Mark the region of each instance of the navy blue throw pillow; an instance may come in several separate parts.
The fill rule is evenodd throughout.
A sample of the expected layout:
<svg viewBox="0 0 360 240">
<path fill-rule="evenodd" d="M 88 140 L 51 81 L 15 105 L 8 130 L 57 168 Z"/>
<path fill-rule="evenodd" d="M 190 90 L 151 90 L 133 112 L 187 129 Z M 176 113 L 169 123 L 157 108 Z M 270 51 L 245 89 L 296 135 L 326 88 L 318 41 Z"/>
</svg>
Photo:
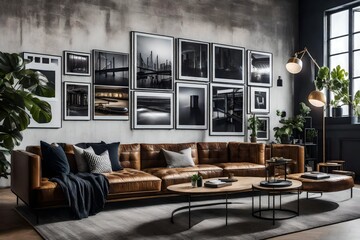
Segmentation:
<svg viewBox="0 0 360 240">
<path fill-rule="evenodd" d="M 103 143 L 98 144 L 96 143 L 88 143 L 89 146 L 91 146 L 96 154 L 99 155 L 108 150 L 112 168 L 113 172 L 114 171 L 122 170 L 123 169 L 120 164 L 118 150 L 120 142 L 116 142 L 114 143 L 107 144 Z"/>
<path fill-rule="evenodd" d="M 91 144 L 104 144 L 106 143 L 102 141 L 98 143 L 93 143 L 81 142 L 74 145 L 78 147 L 79 147 L 83 149 L 85 149 L 91 146 L 93 145 Z"/>
<path fill-rule="evenodd" d="M 42 158 L 42 172 L 43 176 L 50 178 L 56 176 L 57 176 L 63 173 L 68 174 L 70 173 L 70 167 L 65 153 L 62 147 L 58 145 L 52 144 L 51 145 L 45 142 L 41 141 L 40 142 L 41 146 Z"/>
</svg>

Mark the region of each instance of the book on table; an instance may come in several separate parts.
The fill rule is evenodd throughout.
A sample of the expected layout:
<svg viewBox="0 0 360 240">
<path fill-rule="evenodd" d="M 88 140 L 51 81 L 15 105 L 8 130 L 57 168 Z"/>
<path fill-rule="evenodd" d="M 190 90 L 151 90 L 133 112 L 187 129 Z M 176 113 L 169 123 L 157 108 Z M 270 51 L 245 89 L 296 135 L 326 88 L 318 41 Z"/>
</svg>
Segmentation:
<svg viewBox="0 0 360 240">
<path fill-rule="evenodd" d="M 218 188 L 227 186 L 231 186 L 233 184 L 230 182 L 224 182 L 218 179 L 214 180 L 209 180 L 204 183 L 205 188 L 206 187 L 213 188 Z"/>
<path fill-rule="evenodd" d="M 330 175 L 326 173 L 313 171 L 312 172 L 308 172 L 303 174 L 304 175 L 301 175 L 302 178 L 317 179 L 323 179 L 330 178 Z"/>
</svg>

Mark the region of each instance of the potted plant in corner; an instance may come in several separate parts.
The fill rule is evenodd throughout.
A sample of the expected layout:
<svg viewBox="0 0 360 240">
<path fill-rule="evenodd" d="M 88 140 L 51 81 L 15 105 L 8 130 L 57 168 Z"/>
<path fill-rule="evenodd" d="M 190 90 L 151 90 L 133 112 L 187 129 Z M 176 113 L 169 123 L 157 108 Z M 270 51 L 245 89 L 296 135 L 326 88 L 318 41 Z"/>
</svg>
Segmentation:
<svg viewBox="0 0 360 240">
<path fill-rule="evenodd" d="M 251 131 L 250 138 L 250 142 L 255 143 L 257 142 L 257 131 L 258 129 L 261 125 L 261 121 L 257 118 L 255 114 L 251 114 L 249 118 L 248 119 L 248 129 L 252 130 Z"/>
<path fill-rule="evenodd" d="M 10 174 L 10 164 L 7 159 L 14 147 L 19 145 L 22 140 L 22 131 L 26 129 L 30 123 L 30 115 L 37 123 L 45 123 L 50 122 L 52 117 L 50 104 L 37 98 L 35 95 L 45 97 L 54 97 L 55 93 L 54 87 L 42 73 L 24 68 L 28 61 L 23 59 L 19 54 L 13 53 L 12 54 L 0 52 L 0 139 L 0 177 L 7 178 Z"/>
<path fill-rule="evenodd" d="M 342 117 L 342 105 L 350 103 L 349 88 L 349 84 L 348 73 L 338 65 L 330 73 L 330 69 L 328 67 L 324 66 L 319 69 L 318 74 L 315 80 L 316 87 L 320 91 L 324 89 L 328 89 L 333 95 L 333 99 L 329 102 L 332 107 L 332 117 Z"/>
<path fill-rule="evenodd" d="M 279 123 L 283 125 L 279 127 L 274 127 L 273 129 L 275 132 L 274 136 L 277 142 L 278 142 L 285 144 L 290 144 L 293 136 L 294 130 L 301 132 L 303 131 L 305 120 L 306 122 L 305 117 L 308 116 L 311 110 L 305 103 L 301 102 L 300 105 L 300 113 L 294 117 L 292 117 L 286 118 L 286 112 L 277 110 L 276 115 L 280 117 Z"/>
<path fill-rule="evenodd" d="M 353 98 L 352 104 L 354 119 L 353 118 L 353 123 L 358 123 L 356 124 L 360 123 L 360 90 L 358 90 L 355 94 Z"/>
</svg>

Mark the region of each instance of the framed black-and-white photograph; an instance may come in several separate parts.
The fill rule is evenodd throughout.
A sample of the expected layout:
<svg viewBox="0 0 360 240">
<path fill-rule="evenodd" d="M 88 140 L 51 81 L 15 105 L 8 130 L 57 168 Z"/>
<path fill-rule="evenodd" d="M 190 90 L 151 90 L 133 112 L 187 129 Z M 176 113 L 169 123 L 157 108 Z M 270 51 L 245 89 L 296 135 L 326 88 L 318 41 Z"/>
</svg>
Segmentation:
<svg viewBox="0 0 360 240">
<path fill-rule="evenodd" d="M 251 51 L 249 49 L 248 54 L 248 85 L 254 86 L 271 87 L 272 87 L 272 54 L 270 53 L 265 52 Z"/>
<path fill-rule="evenodd" d="M 90 91 L 90 83 L 85 83 L 65 82 L 64 85 L 64 112 L 63 110 L 64 116 L 64 120 L 90 120 L 90 98 L 91 100 Z"/>
<path fill-rule="evenodd" d="M 249 109 L 250 113 L 269 113 L 270 111 L 270 90 L 269 88 L 255 87 L 249 87 L 249 94 L 250 98 L 249 105 Z"/>
<path fill-rule="evenodd" d="M 149 92 L 137 92 L 137 91 L 133 93 L 133 117 L 132 117 L 134 129 L 172 129 L 174 125 L 173 122 L 174 117 L 173 116 L 173 93 L 165 93 L 157 92 L 159 93 Z"/>
<path fill-rule="evenodd" d="M 78 52 L 68 51 L 64 51 L 64 75 L 88 76 L 92 75 L 91 74 L 91 54 L 89 53 Z"/>
<path fill-rule="evenodd" d="M 129 120 L 129 88 L 127 87 L 110 86 L 100 85 L 94 85 L 94 89 L 93 118 L 95 120 Z"/>
<path fill-rule="evenodd" d="M 260 121 L 260 124 L 258 128 L 257 135 L 257 140 L 263 141 L 268 140 L 269 140 L 270 128 L 270 118 L 268 117 L 262 117 L 258 116 L 258 120 Z"/>
<path fill-rule="evenodd" d="M 23 55 L 24 59 L 30 60 L 31 62 L 25 65 L 27 69 L 31 69 L 35 71 L 39 71 L 46 76 L 50 83 L 55 89 L 55 95 L 53 98 L 37 97 L 40 99 L 48 102 L 51 106 L 52 120 L 48 123 L 38 123 L 31 118 L 29 128 L 61 128 L 62 126 L 61 104 L 62 94 L 61 64 L 62 62 L 61 56 L 48 55 L 35 53 L 24 52 Z"/>
<path fill-rule="evenodd" d="M 177 39 L 178 73 L 178 77 L 180 80 L 203 81 L 209 81 L 209 43 L 191 40 L 183 39 Z"/>
<path fill-rule="evenodd" d="M 213 75 L 213 81 L 216 82 L 228 83 L 239 84 L 244 84 L 245 74 L 244 63 L 245 49 L 241 47 L 232 46 L 217 44 L 212 44 L 212 59 L 213 69 L 212 67 Z"/>
<path fill-rule="evenodd" d="M 129 87 L 129 55 L 126 53 L 114 52 L 98 50 L 93 50 L 93 72 L 94 70 L 93 76 L 94 84 L 97 85 L 122 86 Z"/>
<path fill-rule="evenodd" d="M 207 129 L 208 103 L 208 86 L 205 84 L 194 84 L 180 83 L 176 83 L 176 129 Z"/>
<path fill-rule="evenodd" d="M 239 85 L 223 84 L 212 83 L 210 86 L 211 88 L 210 93 L 210 112 L 211 110 L 210 118 L 211 116 L 210 125 L 210 135 L 237 136 L 244 135 L 244 103 L 245 97 L 244 86 Z"/>
<path fill-rule="evenodd" d="M 132 47 L 131 51 L 132 57 L 132 80 L 134 89 L 142 89 L 147 90 L 151 89 L 156 90 L 173 90 L 174 70 L 174 37 L 151 34 L 136 32 L 132 32 Z"/>
</svg>

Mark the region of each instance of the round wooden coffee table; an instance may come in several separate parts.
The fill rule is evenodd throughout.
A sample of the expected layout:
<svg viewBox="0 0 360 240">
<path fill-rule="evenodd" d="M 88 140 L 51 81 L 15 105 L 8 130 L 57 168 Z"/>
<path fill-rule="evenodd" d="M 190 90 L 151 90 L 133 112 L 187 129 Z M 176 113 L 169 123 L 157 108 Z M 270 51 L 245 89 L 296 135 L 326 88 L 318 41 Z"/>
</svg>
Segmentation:
<svg viewBox="0 0 360 240">
<path fill-rule="evenodd" d="M 252 190 L 253 184 L 256 184 L 265 179 L 260 177 L 233 177 L 239 181 L 233 182 L 232 181 L 232 185 L 218 188 L 198 187 L 192 187 L 190 182 L 186 183 L 172 185 L 167 187 L 168 190 L 174 192 L 184 195 L 188 195 L 188 205 L 186 206 L 180 207 L 174 210 L 171 215 L 171 222 L 174 223 L 174 214 L 179 211 L 186 209 L 188 209 L 188 220 L 189 228 L 191 228 L 191 209 L 193 208 L 209 206 L 224 204 L 226 205 L 226 224 L 227 226 L 228 212 L 228 204 L 231 204 L 231 202 L 228 202 L 228 194 L 243 192 L 248 192 Z M 225 194 L 225 202 L 219 202 L 204 204 L 195 205 L 191 205 L 191 197 L 206 195 L 207 194 Z M 204 179 L 204 181 L 219 179 L 218 177 L 213 179 Z"/>
</svg>

